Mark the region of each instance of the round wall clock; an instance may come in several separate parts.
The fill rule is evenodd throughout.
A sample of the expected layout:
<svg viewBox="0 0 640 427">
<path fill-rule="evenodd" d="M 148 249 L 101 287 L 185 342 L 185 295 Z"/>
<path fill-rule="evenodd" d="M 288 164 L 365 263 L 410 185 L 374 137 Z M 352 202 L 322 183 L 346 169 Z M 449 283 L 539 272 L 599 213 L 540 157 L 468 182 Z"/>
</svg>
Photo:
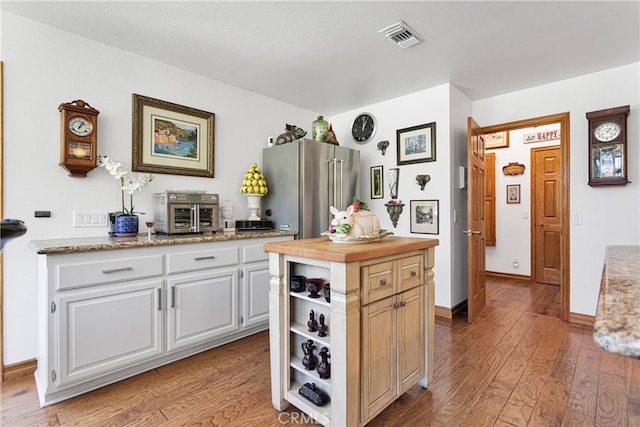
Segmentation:
<svg viewBox="0 0 640 427">
<path fill-rule="evenodd" d="M 370 141 L 377 129 L 377 122 L 374 116 L 369 113 L 363 112 L 358 115 L 354 120 L 351 127 L 351 133 L 353 138 L 356 143 L 360 144 L 364 144 Z"/>
</svg>

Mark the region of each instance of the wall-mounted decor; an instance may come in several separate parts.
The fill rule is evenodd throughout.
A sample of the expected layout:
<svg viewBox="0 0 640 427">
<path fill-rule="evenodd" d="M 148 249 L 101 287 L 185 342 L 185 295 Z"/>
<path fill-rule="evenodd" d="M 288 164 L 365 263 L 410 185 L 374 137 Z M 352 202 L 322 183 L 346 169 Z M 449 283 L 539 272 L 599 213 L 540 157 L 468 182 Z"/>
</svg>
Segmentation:
<svg viewBox="0 0 640 427">
<path fill-rule="evenodd" d="M 519 204 L 520 202 L 520 185 L 518 184 L 510 184 L 506 186 L 506 196 L 507 204 Z"/>
<path fill-rule="evenodd" d="M 509 146 L 509 131 L 501 131 L 503 132 L 498 132 L 490 134 L 485 134 L 485 149 L 489 149 L 508 148 Z"/>
<path fill-rule="evenodd" d="M 397 165 L 401 165 L 425 162 L 429 162 L 436 161 L 436 122 L 424 124 L 397 130 Z"/>
<path fill-rule="evenodd" d="M 626 185 L 629 181 L 627 177 L 627 118 L 630 112 L 630 105 L 586 113 L 589 128 L 589 173 L 588 182 L 589 186 L 610 185 Z"/>
<path fill-rule="evenodd" d="M 61 114 L 61 136 L 60 161 L 59 165 L 69 172 L 69 176 L 78 177 L 85 177 L 88 172 L 97 167 L 97 118 L 99 111 L 93 108 L 83 100 L 76 100 L 74 101 L 60 104 L 58 108 Z"/>
<path fill-rule="evenodd" d="M 430 175 L 426 174 L 420 174 L 416 176 L 416 181 L 417 183 L 420 187 L 423 192 L 425 185 L 429 182 L 431 178 Z"/>
<path fill-rule="evenodd" d="M 384 155 L 386 154 L 386 150 L 389 145 L 389 141 L 388 140 L 384 140 L 377 143 L 377 149 L 381 151 L 383 156 Z"/>
<path fill-rule="evenodd" d="M 523 136 L 523 143 L 528 144 L 526 143 L 530 143 L 545 142 L 560 139 L 560 129 L 553 129 L 549 130 L 536 132 L 525 134 Z"/>
<path fill-rule="evenodd" d="M 133 128 L 132 171 L 189 176 L 214 177 L 214 138 L 215 114 L 213 113 L 135 94 L 133 94 Z"/>
<path fill-rule="evenodd" d="M 411 218 L 410 231 L 411 233 L 432 234 L 439 234 L 439 200 L 410 200 L 410 212 Z"/>
<path fill-rule="evenodd" d="M 371 199 L 379 199 L 384 197 L 383 176 L 383 165 L 375 166 L 370 168 L 370 179 Z"/>
<path fill-rule="evenodd" d="M 524 173 L 525 169 L 525 165 L 521 164 L 517 162 L 511 162 L 502 168 L 504 175 L 520 175 Z"/>
<path fill-rule="evenodd" d="M 399 177 L 399 168 L 390 168 L 388 174 L 388 179 L 390 190 L 390 195 L 391 199 L 397 199 L 398 195 Z"/>
</svg>

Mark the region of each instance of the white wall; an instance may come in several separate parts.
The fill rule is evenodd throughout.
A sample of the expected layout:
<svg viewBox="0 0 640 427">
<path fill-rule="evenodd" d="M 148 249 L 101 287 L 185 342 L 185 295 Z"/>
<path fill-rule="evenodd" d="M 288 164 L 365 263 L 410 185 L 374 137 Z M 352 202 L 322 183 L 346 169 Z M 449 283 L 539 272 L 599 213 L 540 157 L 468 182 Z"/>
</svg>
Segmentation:
<svg viewBox="0 0 640 427">
<path fill-rule="evenodd" d="M 452 273 L 453 269 L 452 228 L 453 209 L 451 182 L 450 177 L 453 163 L 459 162 L 459 158 L 454 158 L 454 151 L 452 147 L 463 139 L 466 153 L 466 129 L 462 139 L 458 127 L 452 124 L 449 109 L 451 93 L 457 94 L 458 111 L 464 111 L 464 102 L 466 98 L 448 84 L 436 87 L 336 115 L 327 119 L 333 123 L 333 128 L 342 130 L 337 136 L 340 144 L 347 147 L 361 149 L 361 196 L 380 219 L 382 228 L 392 230 L 395 235 L 432 238 L 438 238 L 440 243 L 436 250 L 436 259 L 434 271 L 436 284 L 435 295 L 435 305 L 446 307 L 452 307 Z M 396 131 L 400 129 L 436 121 L 436 161 L 401 166 L 397 166 L 397 144 Z M 410 200 L 432 200 L 439 200 L 439 235 L 412 234 L 410 230 Z M 370 112 L 377 118 L 378 128 L 373 140 L 363 145 L 358 145 L 351 139 L 349 131 L 354 118 L 362 111 Z M 388 169 L 400 167 L 398 197 L 405 205 L 396 228 L 394 228 L 384 205 L 390 199 L 387 175 Z M 384 173 L 384 198 L 370 200 L 369 167 L 382 165 Z M 431 179 L 422 192 L 415 179 L 417 174 L 429 174 Z M 377 148 L 377 142 L 387 139 L 390 143 L 384 156 Z M 471 102 L 467 99 L 466 109 L 470 112 Z M 464 288 L 466 298 L 466 278 Z"/>
<path fill-rule="evenodd" d="M 248 217 L 246 202 L 239 191 L 243 174 L 253 161 L 261 164 L 261 153 L 268 136 L 276 136 L 284 131 L 284 123 L 295 123 L 309 130 L 318 113 L 295 107 L 65 32 L 4 12 L 2 16 L 2 59 L 4 66 L 4 217 L 24 219 L 29 230 L 25 236 L 8 244 L 4 250 L 4 364 L 10 364 L 34 358 L 36 353 L 36 294 L 35 253 L 27 247 L 30 240 L 71 237 L 106 235 L 107 228 L 72 228 L 73 210 L 112 211 L 120 209 L 119 183 L 101 168 L 93 169 L 86 178 L 71 178 L 59 164 L 60 103 L 83 99 L 101 112 L 98 118 L 98 153 L 108 155 L 131 167 L 131 97 L 135 93 L 215 113 L 215 179 L 160 174 L 142 194 L 135 195 L 136 210 L 149 213 L 142 218 L 152 217 L 151 194 L 168 189 L 195 189 L 219 193 L 222 199 L 228 198 L 236 207 L 235 220 Z M 34 210 L 51 210 L 51 218 L 34 218 Z"/>
<path fill-rule="evenodd" d="M 594 316 L 597 303 L 605 249 L 606 245 L 638 245 L 640 241 L 640 149 L 638 143 L 640 136 L 639 104 L 640 100 L 640 62 L 629 65 L 508 94 L 473 102 L 473 115 L 481 127 L 563 112 L 570 112 L 570 213 L 582 213 L 583 221 L 581 225 L 572 224 L 570 231 L 571 283 L 570 312 Z M 624 186 L 591 187 L 587 185 L 588 173 L 588 123 L 585 117 L 587 112 L 630 104 L 631 111 L 628 120 L 628 179 L 632 182 Z"/>
<path fill-rule="evenodd" d="M 560 140 L 555 140 L 536 143 L 523 144 L 523 135 L 560 129 L 559 123 L 531 128 L 525 128 L 511 131 L 509 135 L 510 144 L 508 148 L 486 150 L 495 154 L 496 164 L 495 176 L 496 194 L 496 245 L 486 247 L 486 271 L 531 276 L 531 267 L 530 251 L 531 245 L 530 220 L 531 216 L 531 172 L 530 149 L 560 144 Z M 506 204 L 506 185 L 519 184 L 521 192 L 519 204 Z M 504 175 L 501 168 L 511 162 L 518 162 L 526 167 L 523 175 Z M 518 266 L 514 266 L 516 259 Z"/>
</svg>

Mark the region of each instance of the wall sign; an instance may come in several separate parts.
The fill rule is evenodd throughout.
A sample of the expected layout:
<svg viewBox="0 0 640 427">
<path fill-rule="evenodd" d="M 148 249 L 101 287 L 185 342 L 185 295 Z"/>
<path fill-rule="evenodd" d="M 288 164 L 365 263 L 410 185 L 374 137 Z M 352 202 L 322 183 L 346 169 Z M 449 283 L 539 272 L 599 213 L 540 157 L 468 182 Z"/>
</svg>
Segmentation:
<svg viewBox="0 0 640 427">
<path fill-rule="evenodd" d="M 548 141 L 560 139 L 560 129 L 555 129 L 557 130 L 552 130 L 536 132 L 523 135 L 523 143 L 532 143 Z"/>
</svg>

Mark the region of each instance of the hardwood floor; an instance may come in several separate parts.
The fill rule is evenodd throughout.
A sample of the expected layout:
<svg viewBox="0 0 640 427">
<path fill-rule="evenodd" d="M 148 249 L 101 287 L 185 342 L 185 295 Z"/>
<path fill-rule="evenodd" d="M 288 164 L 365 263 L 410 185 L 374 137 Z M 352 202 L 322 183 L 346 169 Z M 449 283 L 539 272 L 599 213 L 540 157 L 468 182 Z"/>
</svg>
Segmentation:
<svg viewBox="0 0 640 427">
<path fill-rule="evenodd" d="M 487 306 L 476 321 L 470 326 L 462 315 L 450 320 L 436 320 L 434 378 L 427 390 L 415 386 L 371 422 L 373 426 L 640 426 L 640 361 L 604 352 L 593 343 L 591 328 L 563 322 L 559 318 L 559 287 L 509 279 L 488 278 Z M 270 391 L 268 333 L 264 332 L 245 339 L 148 372 L 69 400 L 40 409 L 32 376 L 16 378 L 1 384 L 0 426 L 174 426 L 195 425 L 242 426 L 315 425 L 294 408 L 280 414 L 270 404 Z"/>
</svg>

